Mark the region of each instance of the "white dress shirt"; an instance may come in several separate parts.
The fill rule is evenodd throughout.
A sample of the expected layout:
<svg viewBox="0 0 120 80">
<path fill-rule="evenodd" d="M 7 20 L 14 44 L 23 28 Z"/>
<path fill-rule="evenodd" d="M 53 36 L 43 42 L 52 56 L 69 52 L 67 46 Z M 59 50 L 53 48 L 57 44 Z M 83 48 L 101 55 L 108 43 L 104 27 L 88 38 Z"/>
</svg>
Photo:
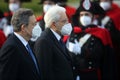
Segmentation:
<svg viewBox="0 0 120 80">
<path fill-rule="evenodd" d="M 28 43 L 22 36 L 15 32 L 14 33 L 19 40 L 21 41 L 26 48 L 27 50 L 27 47 L 26 47 Z"/>
</svg>

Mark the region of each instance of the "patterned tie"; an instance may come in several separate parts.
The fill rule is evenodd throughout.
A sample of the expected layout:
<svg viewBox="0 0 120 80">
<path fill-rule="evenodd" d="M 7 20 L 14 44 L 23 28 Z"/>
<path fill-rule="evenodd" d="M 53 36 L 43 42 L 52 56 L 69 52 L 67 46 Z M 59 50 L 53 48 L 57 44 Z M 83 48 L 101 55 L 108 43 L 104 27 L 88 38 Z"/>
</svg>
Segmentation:
<svg viewBox="0 0 120 80">
<path fill-rule="evenodd" d="M 38 65 L 36 61 L 35 56 L 34 56 L 32 51 L 28 43 L 26 46 L 31 57 L 34 63 L 38 73 L 39 73 Z"/>
</svg>

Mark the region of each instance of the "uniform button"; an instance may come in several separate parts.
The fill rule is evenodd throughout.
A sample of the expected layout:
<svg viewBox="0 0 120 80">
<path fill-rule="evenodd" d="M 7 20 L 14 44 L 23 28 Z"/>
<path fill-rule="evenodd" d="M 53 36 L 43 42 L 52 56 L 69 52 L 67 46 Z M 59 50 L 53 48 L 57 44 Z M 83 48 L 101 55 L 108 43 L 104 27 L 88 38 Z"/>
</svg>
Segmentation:
<svg viewBox="0 0 120 80">
<path fill-rule="evenodd" d="M 95 38 L 92 38 L 92 42 L 94 39 Z"/>
<path fill-rule="evenodd" d="M 74 37 L 77 37 L 77 35 L 74 35 Z"/>
<path fill-rule="evenodd" d="M 92 69 L 91 65 L 90 67 L 89 65 L 88 69 Z"/>
<path fill-rule="evenodd" d="M 75 39 L 74 38 L 70 38 L 71 41 Z"/>
<path fill-rule="evenodd" d="M 89 63 L 90 64 L 92 64 L 91 60 Z"/>
<path fill-rule="evenodd" d="M 73 70 L 75 70 L 75 67 L 73 65 Z"/>
<path fill-rule="evenodd" d="M 93 45 L 92 41 L 91 44 L 92 45 Z"/>
</svg>

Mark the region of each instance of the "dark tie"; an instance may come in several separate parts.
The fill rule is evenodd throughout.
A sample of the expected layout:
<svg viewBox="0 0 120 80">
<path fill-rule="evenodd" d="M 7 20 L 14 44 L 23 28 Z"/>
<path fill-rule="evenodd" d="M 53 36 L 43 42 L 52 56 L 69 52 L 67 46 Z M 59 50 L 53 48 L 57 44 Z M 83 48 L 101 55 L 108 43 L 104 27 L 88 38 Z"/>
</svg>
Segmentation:
<svg viewBox="0 0 120 80">
<path fill-rule="evenodd" d="M 63 43 L 62 39 L 59 40 L 61 47 L 62 47 L 64 51 L 66 51 L 66 47 L 64 41 Z"/>
<path fill-rule="evenodd" d="M 59 41 L 59 42 L 61 46 L 64 51 L 64 53 L 67 59 L 70 60 L 69 55 L 67 51 L 66 45 L 65 44 L 61 38 Z"/>
<path fill-rule="evenodd" d="M 28 43 L 26 46 L 31 57 L 34 63 L 38 73 L 39 73 L 38 65 L 36 61 L 35 57 Z"/>
</svg>

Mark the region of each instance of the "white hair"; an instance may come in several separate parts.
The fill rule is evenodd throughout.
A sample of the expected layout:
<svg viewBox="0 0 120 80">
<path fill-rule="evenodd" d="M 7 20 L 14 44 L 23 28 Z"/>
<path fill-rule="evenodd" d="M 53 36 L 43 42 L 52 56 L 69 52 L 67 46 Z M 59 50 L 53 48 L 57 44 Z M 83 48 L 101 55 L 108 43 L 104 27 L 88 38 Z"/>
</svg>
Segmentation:
<svg viewBox="0 0 120 80">
<path fill-rule="evenodd" d="M 61 13 L 64 13 L 66 11 L 65 8 L 61 7 L 57 5 L 56 5 L 52 7 L 46 12 L 44 17 L 45 25 L 46 28 L 51 26 L 53 22 L 55 22 L 59 20 L 61 16 Z"/>
</svg>

